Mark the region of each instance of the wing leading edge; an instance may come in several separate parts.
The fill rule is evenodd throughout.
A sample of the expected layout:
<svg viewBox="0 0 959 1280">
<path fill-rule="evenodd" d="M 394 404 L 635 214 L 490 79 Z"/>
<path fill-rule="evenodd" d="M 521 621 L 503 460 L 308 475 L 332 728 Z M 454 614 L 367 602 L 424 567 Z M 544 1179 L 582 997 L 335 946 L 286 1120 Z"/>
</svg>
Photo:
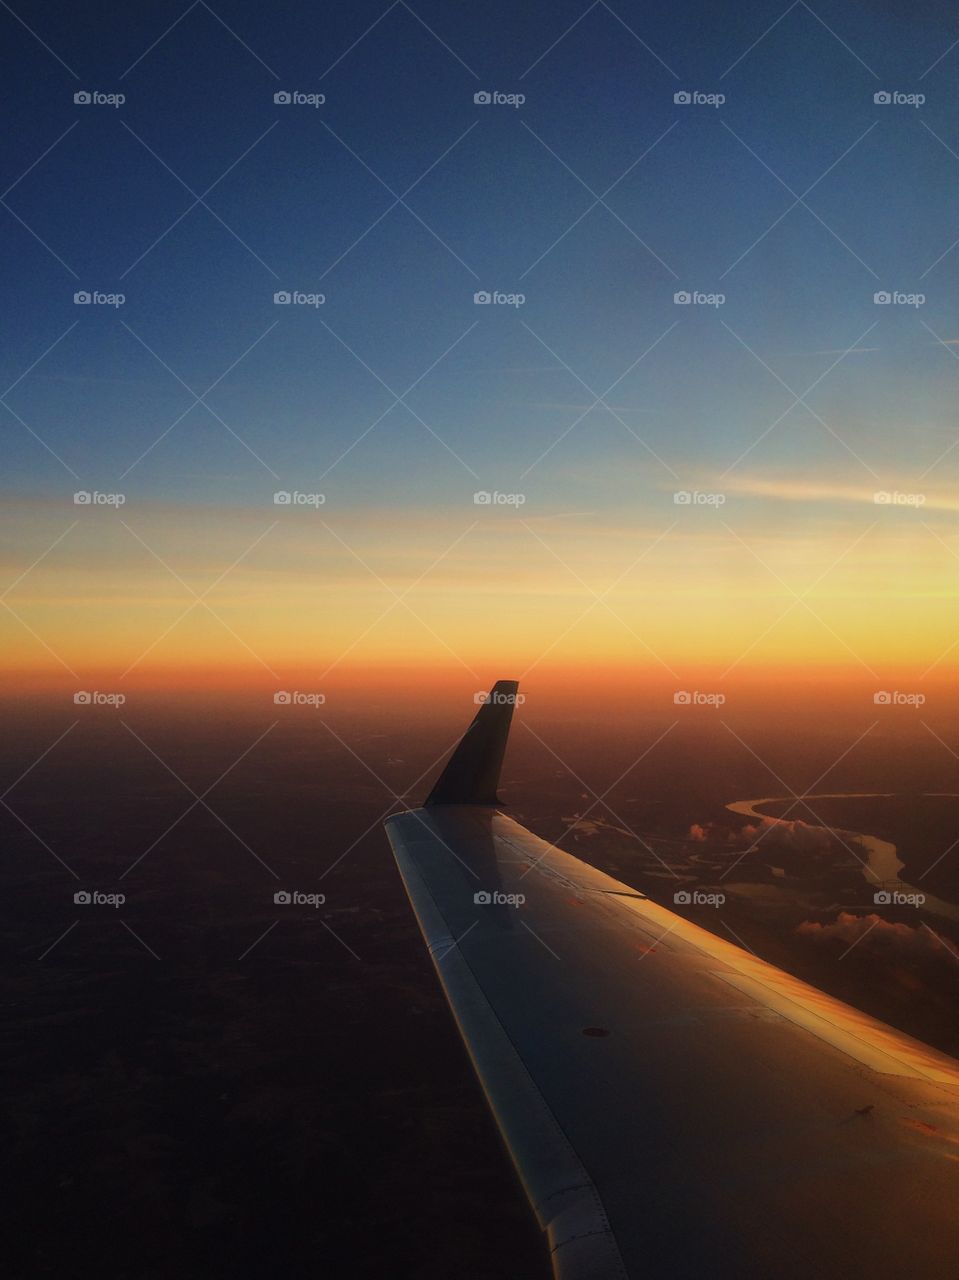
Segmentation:
<svg viewBox="0 0 959 1280">
<path fill-rule="evenodd" d="M 941 1278 L 959 1252 L 959 1063 L 843 1004 L 652 902 L 636 891 L 532 835 L 489 803 L 439 801 L 445 772 L 425 808 L 393 816 L 385 826 L 417 919 L 482 1086 L 551 1248 L 554 1274 L 562 1280 L 660 1276 L 793 1280 L 860 1275 L 880 1280 Z M 482 778 L 495 791 L 502 754 L 498 732 L 491 735 L 499 760 Z"/>
</svg>

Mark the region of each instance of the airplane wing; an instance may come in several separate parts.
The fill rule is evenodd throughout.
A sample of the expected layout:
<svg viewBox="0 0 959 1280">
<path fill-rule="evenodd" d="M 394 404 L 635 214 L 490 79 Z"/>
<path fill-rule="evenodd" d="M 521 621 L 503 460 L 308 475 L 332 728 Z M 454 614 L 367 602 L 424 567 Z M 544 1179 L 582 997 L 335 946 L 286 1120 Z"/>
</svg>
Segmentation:
<svg viewBox="0 0 959 1280">
<path fill-rule="evenodd" d="M 955 1272 L 959 1251 L 959 1063 L 855 1010 L 701 928 L 537 837 L 498 810 L 495 790 L 516 694 L 516 683 L 500 681 L 481 708 L 424 807 L 388 818 L 387 833 L 428 949 L 492 1110 L 548 1241 L 555 1276 L 564 1280 L 610 1280 L 637 1277 L 755 1280 L 939 1279 Z"/>
</svg>

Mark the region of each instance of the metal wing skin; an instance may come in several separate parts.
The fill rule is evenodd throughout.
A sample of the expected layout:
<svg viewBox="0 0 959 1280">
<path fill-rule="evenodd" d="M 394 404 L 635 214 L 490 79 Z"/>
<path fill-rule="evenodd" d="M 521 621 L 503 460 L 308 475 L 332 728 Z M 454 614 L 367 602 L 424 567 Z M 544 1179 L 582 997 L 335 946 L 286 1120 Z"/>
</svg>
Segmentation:
<svg viewBox="0 0 959 1280">
<path fill-rule="evenodd" d="M 701 928 L 531 834 L 490 803 L 471 798 L 470 770 L 461 759 L 449 787 L 438 784 L 426 807 L 390 817 L 386 830 L 428 949 L 490 1105 L 549 1243 L 554 1274 L 562 1280 L 611 1280 L 624 1277 L 733 1278 L 737 1280 L 939 1279 L 956 1273 L 959 1250 L 959 1063 L 842 1003 Z M 468 732 L 501 760 L 513 704 L 489 701 Z M 491 780 L 487 759 L 475 752 L 476 794 L 488 797 Z"/>
</svg>

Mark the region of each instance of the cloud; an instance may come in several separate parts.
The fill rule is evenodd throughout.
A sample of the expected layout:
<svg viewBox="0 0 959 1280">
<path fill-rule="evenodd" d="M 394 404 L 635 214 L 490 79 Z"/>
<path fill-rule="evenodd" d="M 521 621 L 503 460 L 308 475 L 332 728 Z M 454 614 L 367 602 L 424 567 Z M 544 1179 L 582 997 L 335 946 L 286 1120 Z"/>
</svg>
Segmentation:
<svg viewBox="0 0 959 1280">
<path fill-rule="evenodd" d="M 738 834 L 751 842 L 761 842 L 762 848 L 768 851 L 773 850 L 804 854 L 824 853 L 837 848 L 837 842 L 834 836 L 823 827 L 808 824 L 798 819 L 792 820 L 763 817 L 759 822 L 745 825 Z"/>
<path fill-rule="evenodd" d="M 904 923 L 889 921 L 875 913 L 860 916 L 841 911 L 834 922 L 824 924 L 813 921 L 803 921 L 795 930 L 797 936 L 808 938 L 817 943 L 836 941 L 850 946 L 862 940 L 863 947 L 868 947 L 889 957 L 904 957 L 950 959 L 950 949 L 933 931 L 921 926 L 914 927 Z"/>
<path fill-rule="evenodd" d="M 836 851 L 842 844 L 827 829 L 797 820 L 762 817 L 760 820 L 737 829 L 709 822 L 702 824 L 695 823 L 690 826 L 686 838 L 695 842 L 720 842 L 739 848 L 745 840 L 750 846 L 760 843 L 761 851 L 770 852 L 775 851 L 809 855 Z"/>
</svg>

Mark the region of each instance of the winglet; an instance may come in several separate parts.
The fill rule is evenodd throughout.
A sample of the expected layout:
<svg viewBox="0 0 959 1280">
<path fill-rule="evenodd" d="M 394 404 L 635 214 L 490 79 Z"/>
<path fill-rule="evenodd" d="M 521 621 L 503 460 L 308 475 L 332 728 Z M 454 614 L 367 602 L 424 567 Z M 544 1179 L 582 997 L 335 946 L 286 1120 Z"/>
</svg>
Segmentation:
<svg viewBox="0 0 959 1280">
<path fill-rule="evenodd" d="M 482 805 L 498 805 L 497 789 L 514 706 L 517 700 L 518 681 L 501 680 L 496 682 L 450 759 L 425 802 L 426 806 L 467 804 Z"/>
</svg>

